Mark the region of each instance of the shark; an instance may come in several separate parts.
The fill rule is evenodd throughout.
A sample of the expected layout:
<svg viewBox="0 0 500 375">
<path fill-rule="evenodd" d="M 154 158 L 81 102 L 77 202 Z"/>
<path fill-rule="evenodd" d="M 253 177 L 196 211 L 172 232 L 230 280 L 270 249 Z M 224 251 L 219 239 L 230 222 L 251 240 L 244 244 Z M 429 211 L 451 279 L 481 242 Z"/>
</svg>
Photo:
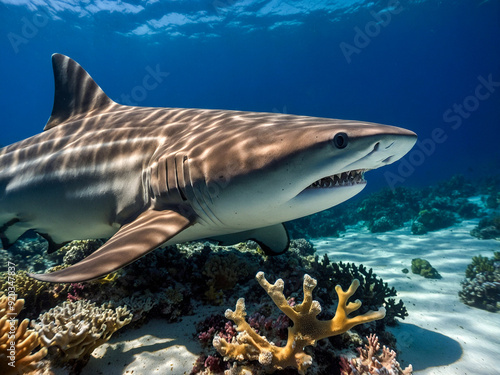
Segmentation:
<svg viewBox="0 0 500 375">
<path fill-rule="evenodd" d="M 251 239 L 257 242 L 263 251 L 273 256 L 287 251 L 290 239 L 283 222 L 309 215 L 339 204 L 356 195 L 366 186 L 365 172 L 396 162 L 413 147 L 417 138 L 415 132 L 397 127 L 367 122 L 272 113 L 249 112 L 229 110 L 143 107 L 122 105 L 112 100 L 77 62 L 62 54 L 54 54 L 52 58 L 55 86 L 53 109 L 43 132 L 0 149 L 0 237 L 3 247 L 7 249 L 28 230 L 34 230 L 48 241 L 50 253 L 74 239 L 109 238 L 98 250 L 74 265 L 51 273 L 29 274 L 36 279 L 49 282 L 81 282 L 95 279 L 122 268 L 161 246 L 203 239 L 213 240 L 226 245 Z"/>
</svg>

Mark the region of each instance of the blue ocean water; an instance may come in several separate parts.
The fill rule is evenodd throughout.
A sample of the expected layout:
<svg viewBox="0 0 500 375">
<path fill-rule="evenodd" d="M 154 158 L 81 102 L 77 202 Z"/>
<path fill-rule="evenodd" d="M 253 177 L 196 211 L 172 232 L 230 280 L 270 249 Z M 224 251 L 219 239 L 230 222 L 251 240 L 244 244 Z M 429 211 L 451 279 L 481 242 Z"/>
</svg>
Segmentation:
<svg viewBox="0 0 500 375">
<path fill-rule="evenodd" d="M 233 109 L 372 121 L 414 130 L 420 137 L 415 147 L 401 161 L 367 174 L 368 185 L 363 194 L 396 187 L 427 187 L 458 174 L 474 179 L 500 175 L 500 43 L 500 2 L 493 0 L 461 1 L 405 1 L 205 0 L 130 0 L 126 1 L 92 0 L 0 0 L 0 114 L 0 147 L 40 133 L 51 112 L 54 88 L 50 55 L 57 52 L 68 55 L 82 65 L 113 100 L 126 105 Z M 431 371 L 439 366 L 456 368 L 455 374 L 472 373 L 464 363 L 468 361 L 483 375 L 497 374 L 481 368 L 498 358 L 498 317 L 492 313 L 471 308 L 458 301 L 457 291 L 472 256 L 491 256 L 499 243 L 487 236 L 490 221 L 478 229 L 479 216 L 467 199 L 484 206 L 492 198 L 498 214 L 498 191 L 491 189 L 489 198 L 466 195 L 470 186 L 458 179 L 462 195 L 451 195 L 453 182 L 436 187 L 429 198 L 426 191 L 405 190 L 391 207 L 387 191 L 356 210 L 357 217 L 373 215 L 371 230 L 355 226 L 341 229 L 333 227 L 350 215 L 331 211 L 309 225 L 320 233 L 331 231 L 330 237 L 314 239 L 318 255 L 329 255 L 333 261 L 364 263 L 401 291 L 411 315 L 421 325 L 407 324 L 396 335 L 406 363 L 414 363 L 416 370 Z M 442 285 L 400 272 L 419 256 L 429 259 L 444 274 Z M 143 294 L 150 280 L 168 279 L 158 270 L 135 263 L 138 284 L 126 292 Z M 443 231 L 419 232 L 412 227 L 416 217 L 450 219 L 460 214 L 460 226 L 453 227 L 453 220 L 440 225 Z M 40 248 L 30 244 L 32 255 L 17 254 L 14 260 L 27 269 L 23 261 L 43 268 L 49 264 L 31 258 Z M 389 229 L 387 217 L 408 210 L 396 218 L 407 226 Z M 182 260 L 176 268 L 198 281 L 185 267 L 190 261 Z M 460 326 L 459 334 L 445 332 L 444 325 Z M 443 303 L 440 298 L 447 293 L 454 298 L 455 305 Z M 441 288 L 453 285 L 440 295 L 427 286 Z M 143 352 L 152 352 L 158 348 L 144 344 Z M 25 241 L 40 245 L 40 238 Z M 410 207 L 409 200 L 423 204 Z M 231 306 L 224 301 L 221 312 Z M 288 272 L 286 264 L 277 271 Z M 107 358 L 95 366 L 101 369 Z M 95 373 L 90 362 L 88 373 Z M 333 231 L 343 232 L 338 239 Z M 470 361 L 471 351 L 477 359 Z"/>
<path fill-rule="evenodd" d="M 402 161 L 367 175 L 371 189 L 404 185 L 426 185 L 458 173 L 473 176 L 496 174 L 500 171 L 500 148 L 498 142 L 500 119 L 500 4 L 496 1 L 302 1 L 217 0 L 201 1 L 51 1 L 0 0 L 0 83 L 0 105 L 2 116 L 0 145 L 10 144 L 40 132 L 50 114 L 53 97 L 53 82 L 50 57 L 55 52 L 66 54 L 81 63 L 111 98 L 121 103 L 151 106 L 214 108 L 272 112 L 372 121 L 411 129 L 419 134 L 419 143 Z"/>
</svg>

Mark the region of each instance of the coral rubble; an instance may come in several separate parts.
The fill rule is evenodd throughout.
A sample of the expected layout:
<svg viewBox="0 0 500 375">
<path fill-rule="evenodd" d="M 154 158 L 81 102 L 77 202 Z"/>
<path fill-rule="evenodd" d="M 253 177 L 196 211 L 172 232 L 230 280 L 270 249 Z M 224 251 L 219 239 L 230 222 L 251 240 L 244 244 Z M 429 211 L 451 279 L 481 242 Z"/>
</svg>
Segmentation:
<svg viewBox="0 0 500 375">
<path fill-rule="evenodd" d="M 236 323 L 238 335 L 231 343 L 217 335 L 212 343 L 218 352 L 228 359 L 258 361 L 261 365 L 273 370 L 294 367 L 303 375 L 312 362 L 312 357 L 305 352 L 303 348 L 315 344 L 317 340 L 324 338 L 341 334 L 356 325 L 384 318 L 386 310 L 382 307 L 377 311 L 371 311 L 355 317 L 347 317 L 350 313 L 356 311 L 361 305 L 361 301 L 348 302 L 349 298 L 354 294 L 359 285 L 359 280 L 354 280 L 346 292 L 339 285 L 335 289 L 339 298 L 336 314 L 331 320 L 321 321 L 316 318 L 321 311 L 320 303 L 312 300 L 312 292 L 317 284 L 316 280 L 305 274 L 303 284 L 304 299 L 302 303 L 291 307 L 283 294 L 284 286 L 283 280 L 279 279 L 272 285 L 266 279 L 262 271 L 255 276 L 259 283 L 280 310 L 294 322 L 293 326 L 288 329 L 288 338 L 285 346 L 279 347 L 270 342 L 253 330 L 245 319 L 246 314 L 244 298 L 240 298 L 237 303 L 235 311 L 227 310 L 226 317 Z"/>
</svg>

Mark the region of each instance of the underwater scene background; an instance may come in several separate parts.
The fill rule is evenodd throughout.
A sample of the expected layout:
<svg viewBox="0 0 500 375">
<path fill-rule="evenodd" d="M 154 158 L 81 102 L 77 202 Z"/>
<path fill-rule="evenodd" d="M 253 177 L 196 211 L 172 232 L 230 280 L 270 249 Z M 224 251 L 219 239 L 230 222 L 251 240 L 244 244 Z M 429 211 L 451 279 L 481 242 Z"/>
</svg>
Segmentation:
<svg viewBox="0 0 500 375">
<path fill-rule="evenodd" d="M 287 359 L 299 354 L 302 366 L 288 364 L 274 374 L 499 374 L 500 343 L 500 131 L 500 4 L 496 1 L 261 1 L 257 0 L 159 1 L 44 1 L 0 0 L 0 98 L 1 120 L 0 147 L 40 133 L 51 112 L 54 92 L 50 55 L 60 52 L 78 61 L 115 102 L 143 106 L 232 109 L 360 120 L 405 127 L 420 135 L 415 148 L 398 162 L 366 174 L 368 185 L 362 193 L 337 207 L 286 224 L 293 240 L 290 251 L 277 257 L 265 257 L 253 241 L 226 248 L 206 242 L 177 245 L 159 249 L 129 266 L 98 281 L 74 284 L 52 284 L 35 281 L 25 273 L 64 267 L 79 261 L 103 244 L 101 239 L 77 240 L 48 256 L 46 240 L 30 232 L 8 250 L 1 249 L 0 295 L 6 294 L 14 279 L 18 299 L 14 310 L 18 321 L 12 329 L 8 318 L 9 300 L 0 298 L 0 373 L 137 374 L 260 374 L 279 368 L 266 357 L 272 341 Z M 361 283 L 350 300 L 360 299 L 363 305 L 350 316 L 357 317 L 385 307 L 387 316 L 306 345 L 304 354 L 286 347 L 289 326 L 296 340 L 301 332 L 288 307 L 299 310 L 305 293 L 321 304 L 320 322 L 330 319 L 343 310 L 339 299 L 355 279 Z M 16 366 L 12 368 L 6 332 L 18 332 Z M 283 294 L 273 294 L 266 279 L 272 284 L 280 277 L 284 282 Z M 304 311 L 305 321 L 316 328 L 316 311 Z M 318 282 L 312 291 L 313 280 L 303 284 L 306 273 Z M 239 297 L 245 297 L 246 320 Z M 153 77 L 154 85 L 145 84 L 146 77 Z"/>
</svg>

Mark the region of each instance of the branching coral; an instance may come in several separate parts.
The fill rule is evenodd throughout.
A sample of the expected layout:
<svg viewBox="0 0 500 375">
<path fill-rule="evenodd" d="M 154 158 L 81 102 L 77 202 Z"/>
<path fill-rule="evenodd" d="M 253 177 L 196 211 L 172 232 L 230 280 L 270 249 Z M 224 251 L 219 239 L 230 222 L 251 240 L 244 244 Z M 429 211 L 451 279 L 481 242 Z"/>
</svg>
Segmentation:
<svg viewBox="0 0 500 375">
<path fill-rule="evenodd" d="M 354 279 L 359 280 L 360 284 L 354 297 L 363 301 L 363 305 L 356 314 L 364 313 L 381 305 L 386 308 L 386 317 L 382 323 L 376 326 L 382 327 L 384 324 L 391 325 L 396 325 L 396 317 L 403 319 L 408 315 L 406 308 L 401 300 L 396 303 L 396 299 L 388 297 L 394 297 L 398 294 L 395 288 L 391 287 L 374 273 L 373 269 L 369 269 L 361 264 L 356 266 L 354 263 L 331 263 L 326 253 L 320 262 L 317 256 L 314 262 L 310 264 L 312 268 L 311 272 L 317 275 L 320 282 L 327 288 L 322 288 L 319 293 L 319 297 L 329 304 L 336 300 L 336 296 L 333 292 L 335 285 L 339 284 L 347 286 Z"/>
<path fill-rule="evenodd" d="M 459 293 L 459 297 L 465 304 L 488 310 L 488 311 L 495 312 L 500 310 L 500 252 L 495 252 L 493 258 L 484 257 L 480 255 L 472 258 L 472 263 L 467 266 L 466 273 L 466 279 L 461 282 L 462 289 Z"/>
<path fill-rule="evenodd" d="M 364 348 L 358 347 L 359 358 L 354 358 L 349 361 L 342 357 L 341 362 L 341 375 L 411 375 L 413 370 L 411 365 L 403 370 L 396 360 L 396 353 L 392 350 L 384 346 L 380 353 L 380 346 L 377 335 L 372 334 L 368 336 L 367 335 L 368 343 Z"/>
<path fill-rule="evenodd" d="M 15 318 L 23 308 L 24 304 L 24 300 L 15 298 L 15 296 L 10 295 L 11 297 L 4 296 L 0 297 L 0 374 L 7 375 L 22 374 L 33 368 L 35 364 L 47 355 L 47 349 L 43 348 L 35 352 L 33 352 L 40 344 L 38 333 L 28 329 L 29 321 L 27 318 L 20 323 Z"/>
<path fill-rule="evenodd" d="M 491 272 L 495 271 L 495 267 L 494 262 L 500 260 L 500 253 L 497 253 L 496 256 L 498 259 L 494 258 L 490 259 L 481 255 L 476 256 L 472 257 L 472 262 L 467 266 L 465 274 L 466 277 L 471 279 L 475 277 L 479 273 L 487 272 Z"/>
<path fill-rule="evenodd" d="M 82 300 L 74 302 L 65 302 L 58 306 L 39 316 L 37 322 L 33 326 L 40 334 L 40 338 L 43 345 L 47 347 L 56 346 L 59 350 L 62 361 L 67 361 L 71 359 L 86 359 L 91 353 L 96 348 L 110 339 L 113 333 L 131 321 L 132 317 L 126 307 L 119 307 L 114 310 L 105 308 L 105 305 L 98 307 L 93 303 Z"/>
<path fill-rule="evenodd" d="M 289 305 L 283 293 L 284 283 L 282 279 L 278 279 L 273 285 L 266 280 L 263 271 L 256 274 L 257 280 L 280 310 L 291 319 L 294 325 L 288 329 L 288 338 L 285 347 L 278 347 L 252 329 L 245 319 L 246 314 L 244 298 L 240 298 L 237 302 L 235 311 L 227 310 L 224 316 L 236 323 L 238 335 L 231 343 L 219 337 L 214 338 L 213 345 L 226 359 L 247 360 L 258 360 L 260 364 L 271 369 L 282 369 L 288 367 L 295 367 L 302 375 L 312 363 L 312 357 L 304 352 L 306 346 L 313 345 L 320 339 L 341 334 L 356 325 L 384 318 L 385 314 L 384 308 L 351 318 L 347 316 L 361 307 L 361 301 L 348 302 L 349 298 L 354 294 L 359 285 L 359 280 L 354 280 L 348 290 L 344 292 L 340 286 L 335 287 L 339 300 L 335 316 L 331 320 L 319 321 L 316 317 L 321 311 L 321 307 L 318 301 L 312 301 L 312 292 L 318 282 L 306 274 L 303 283 L 304 299 L 302 303 L 293 307 Z"/>
</svg>

